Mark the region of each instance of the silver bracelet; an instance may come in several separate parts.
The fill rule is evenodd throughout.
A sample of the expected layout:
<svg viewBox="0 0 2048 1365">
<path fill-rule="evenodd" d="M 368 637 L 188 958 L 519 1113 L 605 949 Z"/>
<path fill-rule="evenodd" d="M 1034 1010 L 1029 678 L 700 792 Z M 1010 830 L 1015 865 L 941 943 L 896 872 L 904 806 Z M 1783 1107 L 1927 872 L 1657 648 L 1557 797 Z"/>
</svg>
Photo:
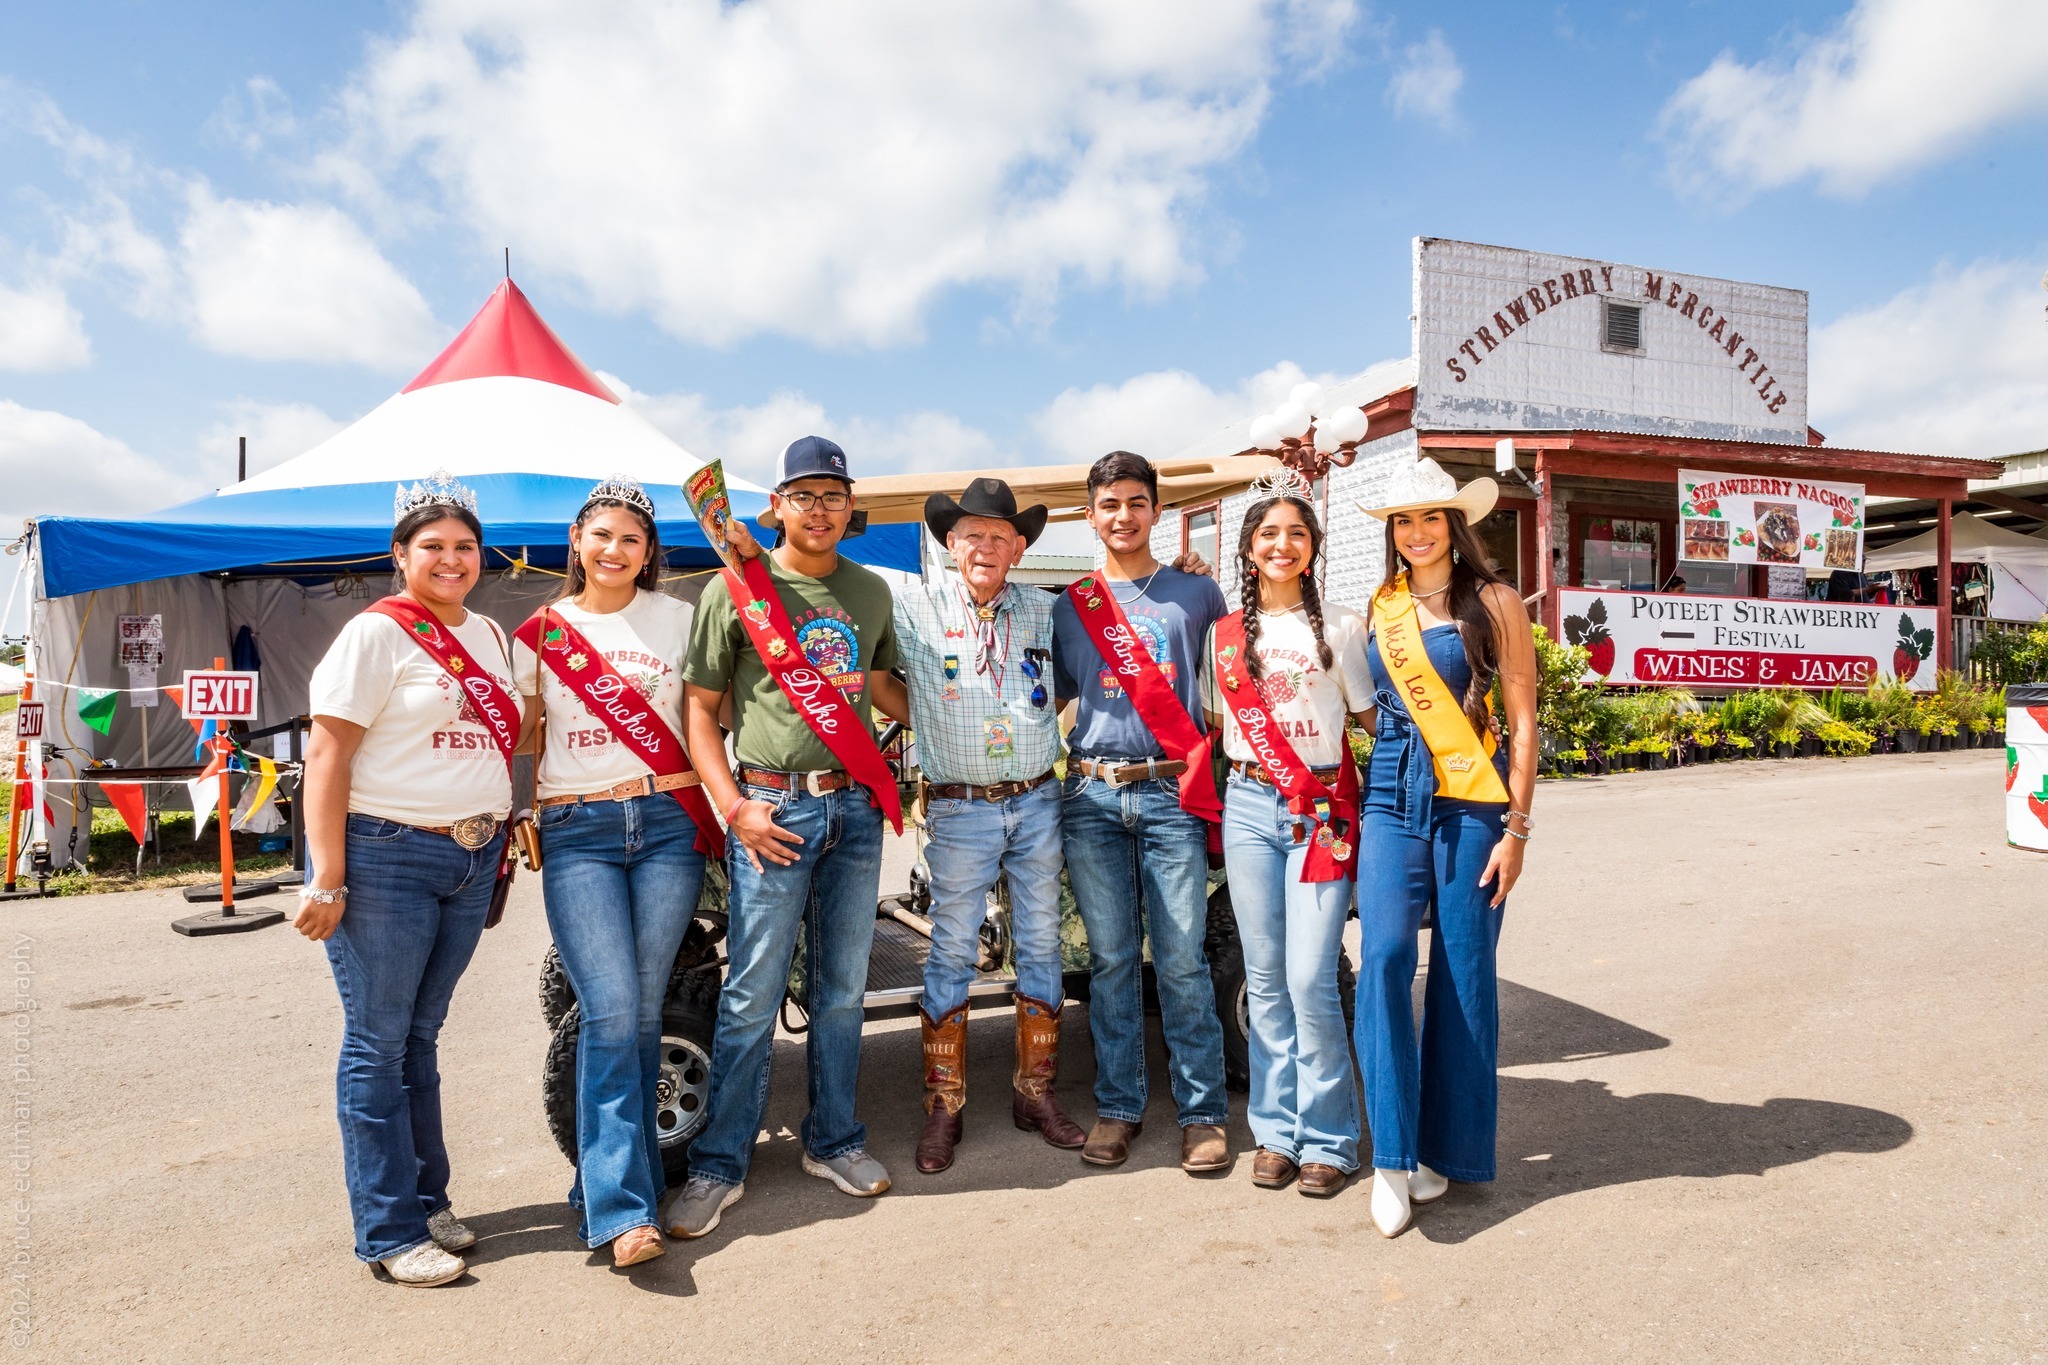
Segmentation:
<svg viewBox="0 0 2048 1365">
<path fill-rule="evenodd" d="M 1509 837 L 1525 842 L 1531 838 L 1531 835 L 1526 833 L 1517 833 L 1511 829 L 1504 829 L 1504 833 Z"/>
<path fill-rule="evenodd" d="M 299 889 L 300 901 L 324 904 L 333 904 L 346 901 L 349 893 L 346 884 L 332 889 L 318 889 L 302 885 Z"/>
<path fill-rule="evenodd" d="M 1517 811 L 1510 809 L 1503 814 L 1502 822 L 1505 827 L 1511 817 L 1518 817 L 1523 820 L 1525 829 L 1533 830 L 1534 825 L 1533 816 L 1526 812 Z"/>
</svg>

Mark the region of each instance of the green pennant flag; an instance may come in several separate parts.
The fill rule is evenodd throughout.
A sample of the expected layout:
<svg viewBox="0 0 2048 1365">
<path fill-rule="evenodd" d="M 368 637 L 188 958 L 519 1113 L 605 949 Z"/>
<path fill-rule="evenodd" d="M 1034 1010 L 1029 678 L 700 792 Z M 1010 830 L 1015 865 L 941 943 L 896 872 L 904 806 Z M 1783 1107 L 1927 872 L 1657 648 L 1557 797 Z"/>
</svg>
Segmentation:
<svg viewBox="0 0 2048 1365">
<path fill-rule="evenodd" d="M 92 729 L 104 735 L 109 734 L 116 708 L 118 691 L 109 690 L 80 688 L 78 692 L 78 713 L 81 720 Z"/>
</svg>

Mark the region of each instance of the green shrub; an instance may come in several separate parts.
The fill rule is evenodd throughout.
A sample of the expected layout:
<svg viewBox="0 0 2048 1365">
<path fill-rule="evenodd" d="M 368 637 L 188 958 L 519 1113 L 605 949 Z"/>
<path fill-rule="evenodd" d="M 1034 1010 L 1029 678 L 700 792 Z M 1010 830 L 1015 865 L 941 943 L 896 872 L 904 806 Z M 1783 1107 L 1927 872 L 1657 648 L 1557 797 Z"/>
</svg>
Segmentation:
<svg viewBox="0 0 2048 1365">
<path fill-rule="evenodd" d="M 1582 749 L 1594 733 L 1593 715 L 1600 701 L 1600 690 L 1580 682 L 1589 665 L 1587 648 L 1556 642 L 1540 626 L 1533 628 L 1539 668 L 1538 689 L 1538 732 L 1549 737 L 1560 753 L 1569 747 Z"/>
<path fill-rule="evenodd" d="M 2007 684 L 2048 682 L 2048 616 L 2024 629 L 1994 629 L 1987 632 L 1970 656 L 1971 665 L 1982 668 L 1989 682 L 2000 687 Z"/>
</svg>

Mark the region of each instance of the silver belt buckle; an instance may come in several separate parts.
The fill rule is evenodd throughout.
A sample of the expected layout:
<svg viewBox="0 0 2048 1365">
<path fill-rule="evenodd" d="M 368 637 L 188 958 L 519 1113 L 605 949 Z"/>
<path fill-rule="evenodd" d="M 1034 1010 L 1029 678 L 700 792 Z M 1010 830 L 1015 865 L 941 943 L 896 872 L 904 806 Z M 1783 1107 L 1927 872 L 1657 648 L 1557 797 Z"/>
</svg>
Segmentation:
<svg viewBox="0 0 2048 1365">
<path fill-rule="evenodd" d="M 480 814 L 456 821 L 450 828 L 450 835 L 457 844 L 465 849 L 474 851 L 488 844 L 496 832 L 498 821 L 494 815 Z"/>
<path fill-rule="evenodd" d="M 1095 760 L 1096 769 L 1095 776 L 1113 790 L 1132 784 L 1137 779 L 1126 779 L 1120 776 L 1121 772 L 1132 765 L 1121 761 L 1112 764 L 1104 760 Z"/>
<path fill-rule="evenodd" d="M 803 774 L 802 789 L 805 793 L 819 798 L 828 793 L 821 789 L 818 784 L 822 777 L 831 775 L 830 770 L 813 770 Z"/>
</svg>

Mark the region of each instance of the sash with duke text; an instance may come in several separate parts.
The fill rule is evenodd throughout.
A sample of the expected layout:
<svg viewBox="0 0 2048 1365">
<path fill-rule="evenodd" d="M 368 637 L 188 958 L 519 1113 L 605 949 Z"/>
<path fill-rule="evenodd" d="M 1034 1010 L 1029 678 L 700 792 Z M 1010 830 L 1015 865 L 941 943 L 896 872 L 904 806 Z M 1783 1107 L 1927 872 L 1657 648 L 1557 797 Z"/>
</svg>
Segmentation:
<svg viewBox="0 0 2048 1365">
<path fill-rule="evenodd" d="M 901 804 L 895 777 L 876 744 L 870 724 L 825 675 L 808 661 L 797 645 L 792 624 L 761 558 L 744 559 L 742 574 L 727 568 L 721 571 L 739 619 L 769 673 L 800 716 L 852 776 L 867 787 L 897 834 L 902 832 Z"/>
<path fill-rule="evenodd" d="M 1211 736 L 1203 735 L 1142 639 L 1138 637 L 1105 581 L 1089 574 L 1069 586 L 1068 594 L 1095 649 L 1131 698 L 1136 711 L 1170 759 L 1185 761 L 1186 769 L 1178 779 L 1182 808 L 1213 826 L 1220 823 L 1222 810 L 1210 761 Z"/>
<path fill-rule="evenodd" d="M 1510 798 L 1491 760 L 1497 746 L 1490 729 L 1482 739 L 1428 657 L 1405 572 L 1392 587 L 1382 589 L 1375 599 L 1373 621 L 1376 644 L 1380 657 L 1431 753 L 1440 797 L 1476 802 L 1507 804 Z"/>
<path fill-rule="evenodd" d="M 1339 736 L 1342 753 L 1334 788 L 1320 780 L 1301 759 L 1272 716 L 1269 705 L 1245 666 L 1244 618 L 1241 610 L 1219 621 L 1215 628 L 1215 662 L 1224 702 L 1272 784 L 1287 798 L 1290 811 L 1311 821 L 1315 831 L 1306 854 L 1301 875 L 1302 882 L 1324 882 L 1356 878 L 1357 836 L 1360 808 L 1360 780 L 1345 737 Z"/>
<path fill-rule="evenodd" d="M 681 740 L 640 694 L 575 626 L 543 609 L 515 630 L 515 638 L 532 650 L 619 742 L 645 763 L 656 777 L 663 777 L 692 772 Z M 672 789 L 669 793 L 697 825 L 696 850 L 714 859 L 724 855 L 724 834 L 699 784 Z"/>
</svg>

